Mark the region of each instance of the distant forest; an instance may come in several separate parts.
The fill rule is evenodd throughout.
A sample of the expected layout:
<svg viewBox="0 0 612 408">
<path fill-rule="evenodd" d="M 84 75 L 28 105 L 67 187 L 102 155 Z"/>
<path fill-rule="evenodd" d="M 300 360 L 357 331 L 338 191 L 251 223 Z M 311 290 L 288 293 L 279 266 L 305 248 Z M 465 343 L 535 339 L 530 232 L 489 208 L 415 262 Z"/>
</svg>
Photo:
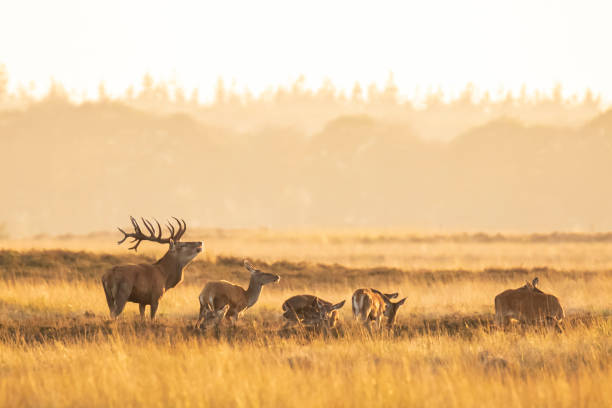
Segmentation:
<svg viewBox="0 0 612 408">
<path fill-rule="evenodd" d="M 127 214 L 161 217 L 178 214 L 195 226 L 220 227 L 315 227 L 319 226 L 404 227 L 417 229 L 507 231 L 602 231 L 612 229 L 612 111 L 602 112 L 599 99 L 589 94 L 573 101 L 562 99 L 560 90 L 547 97 L 510 96 L 501 100 L 475 99 L 469 87 L 461 98 L 448 102 L 437 92 L 421 108 L 399 100 L 391 81 L 385 89 L 343 96 L 329 84 L 316 92 L 304 90 L 299 81 L 290 89 L 281 89 L 255 98 L 226 91 L 220 83 L 216 102 L 204 105 L 163 84 L 154 84 L 148 77 L 139 93 L 113 99 L 100 90 L 100 100 L 75 104 L 57 83 L 42 100 L 34 100 L 25 92 L 9 95 L 0 77 L 0 164 L 3 198 L 0 202 L 0 222 L 10 236 L 91 232 L 125 224 Z"/>
<path fill-rule="evenodd" d="M 340 116 L 365 114 L 373 118 L 402 123 L 410 128 L 413 134 L 427 140 L 448 140 L 472 128 L 501 117 L 514 118 L 527 125 L 550 124 L 560 126 L 579 126 L 603 110 L 601 96 L 587 89 L 582 95 L 565 96 L 561 83 L 548 93 L 538 90 L 529 90 L 524 85 L 517 94 L 500 88 L 495 94 L 480 91 L 472 84 L 467 84 L 460 94 L 453 97 L 444 94 L 442 89 L 420 89 L 418 100 L 410 100 L 402 97 L 391 72 L 382 89 L 373 83 L 367 85 L 356 82 L 350 92 L 337 89 L 331 81 L 324 81 L 317 90 L 305 88 L 305 78 L 301 76 L 288 86 L 269 87 L 265 92 L 255 96 L 247 90 L 238 91 L 234 84 L 227 85 L 222 78 L 218 78 L 212 102 L 202 103 L 198 88 L 186 92 L 177 82 L 157 81 L 149 74 L 144 75 L 139 85 L 128 87 L 120 97 L 110 97 L 102 81 L 98 86 L 97 99 L 88 102 L 116 102 L 148 113 L 167 114 L 184 113 L 206 124 L 240 132 L 256 131 L 269 126 L 284 127 L 307 134 L 318 132 L 330 121 Z M 34 97 L 35 85 L 21 86 L 13 93 L 8 93 L 9 73 L 0 63 L 0 110 L 24 109 L 41 100 Z M 52 82 L 44 99 L 86 102 L 81 95 L 70 93 L 59 82 Z"/>
</svg>

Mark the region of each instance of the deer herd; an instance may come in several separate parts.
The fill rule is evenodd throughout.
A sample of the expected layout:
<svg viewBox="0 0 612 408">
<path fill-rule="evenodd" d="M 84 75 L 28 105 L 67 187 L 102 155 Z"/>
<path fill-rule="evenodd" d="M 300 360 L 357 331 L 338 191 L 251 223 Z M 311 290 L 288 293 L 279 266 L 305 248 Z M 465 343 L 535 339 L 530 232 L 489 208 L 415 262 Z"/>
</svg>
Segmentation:
<svg viewBox="0 0 612 408">
<path fill-rule="evenodd" d="M 143 232 L 137 219 L 130 217 L 134 232 L 130 233 L 118 228 L 124 236 L 117 244 L 121 244 L 130 237 L 134 245 L 129 248 L 136 251 L 142 241 L 150 241 L 169 245 L 168 252 L 153 264 L 132 264 L 115 266 L 101 278 L 111 318 L 115 319 L 121 314 L 127 302 L 139 303 L 140 317 L 144 319 L 146 306 L 150 305 L 150 318 L 154 319 L 160 301 L 165 292 L 180 283 L 183 278 L 183 268 L 204 250 L 202 241 L 180 242 L 187 229 L 185 221 L 172 217 L 178 226 L 169 221 L 166 226 L 170 236 L 162 239 L 163 229 L 156 219 L 155 224 L 141 217 L 147 235 Z M 200 328 L 204 324 L 217 323 L 226 320 L 236 324 L 239 317 L 259 299 L 263 286 L 281 280 L 278 275 L 261 271 L 244 259 L 244 266 L 251 275 L 247 289 L 225 280 L 211 281 L 205 285 L 199 296 L 200 310 L 195 327 Z M 495 297 L 495 322 L 500 328 L 515 323 L 550 323 L 560 331 L 564 313 L 557 297 L 537 289 L 538 277 L 519 288 L 506 290 Z M 393 302 L 399 293 L 386 293 L 370 288 L 359 288 L 352 295 L 352 311 L 355 319 L 361 321 L 371 335 L 373 321 L 381 329 L 385 317 L 387 329 L 393 328 L 399 308 L 405 303 L 406 298 Z M 345 304 L 344 299 L 336 304 L 312 295 L 306 294 L 289 297 L 282 305 L 283 316 L 289 323 L 330 328 L 335 328 L 339 320 L 339 311 Z"/>
</svg>

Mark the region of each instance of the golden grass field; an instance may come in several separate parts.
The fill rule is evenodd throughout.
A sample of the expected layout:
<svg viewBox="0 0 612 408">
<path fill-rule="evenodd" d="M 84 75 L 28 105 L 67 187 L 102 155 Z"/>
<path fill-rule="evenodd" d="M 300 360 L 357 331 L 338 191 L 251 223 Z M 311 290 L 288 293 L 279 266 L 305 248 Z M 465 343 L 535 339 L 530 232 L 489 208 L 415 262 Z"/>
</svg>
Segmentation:
<svg viewBox="0 0 612 408">
<path fill-rule="evenodd" d="M 504 235 L 415 233 L 397 230 L 291 231 L 252 230 L 248 231 L 201 230 L 185 238 L 204 239 L 207 252 L 186 268 L 184 283 L 169 291 L 161 301 L 157 323 L 140 322 L 136 304 L 129 304 L 117 322 L 110 321 L 99 278 L 112 265 L 127 262 L 149 261 L 164 253 L 162 245 L 146 244 L 136 255 L 115 244 L 116 234 L 3 241 L 0 249 L 0 406 L 237 406 L 459 406 L 612 406 L 612 239 L 606 235 Z M 342 309 L 342 326 L 329 332 L 284 328 L 280 308 L 282 301 L 293 294 L 312 293 L 334 302 L 349 298 L 357 287 L 371 287 L 397 292 L 408 300 L 400 310 L 396 330 L 370 335 L 351 319 L 350 302 Z M 198 313 L 197 295 L 208 279 L 227 279 L 247 286 L 248 274 L 239 263 L 246 256 L 262 269 L 281 275 L 279 284 L 266 286 L 258 302 L 235 328 L 224 326 L 197 331 L 192 328 Z M 541 289 L 558 296 L 567 314 L 564 334 L 545 328 L 520 328 L 503 332 L 493 326 L 493 297 L 505 289 L 519 286 L 538 275 Z"/>
</svg>

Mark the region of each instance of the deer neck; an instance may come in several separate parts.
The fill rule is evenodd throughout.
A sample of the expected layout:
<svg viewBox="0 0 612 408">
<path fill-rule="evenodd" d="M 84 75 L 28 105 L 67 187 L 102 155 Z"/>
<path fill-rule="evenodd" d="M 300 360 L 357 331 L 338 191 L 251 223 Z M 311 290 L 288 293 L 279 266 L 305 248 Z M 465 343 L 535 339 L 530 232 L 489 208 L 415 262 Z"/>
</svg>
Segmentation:
<svg viewBox="0 0 612 408">
<path fill-rule="evenodd" d="M 247 304 L 247 308 L 251 307 L 256 303 L 260 295 L 263 285 L 255 281 L 254 277 L 251 277 L 248 288 L 246 291 Z"/>
<path fill-rule="evenodd" d="M 180 263 L 177 257 L 169 252 L 167 252 L 162 258 L 155 263 L 155 265 L 159 266 L 161 271 L 165 278 L 165 288 L 168 289 L 172 288 L 182 281 L 183 275 L 183 269 L 185 265 Z"/>
</svg>

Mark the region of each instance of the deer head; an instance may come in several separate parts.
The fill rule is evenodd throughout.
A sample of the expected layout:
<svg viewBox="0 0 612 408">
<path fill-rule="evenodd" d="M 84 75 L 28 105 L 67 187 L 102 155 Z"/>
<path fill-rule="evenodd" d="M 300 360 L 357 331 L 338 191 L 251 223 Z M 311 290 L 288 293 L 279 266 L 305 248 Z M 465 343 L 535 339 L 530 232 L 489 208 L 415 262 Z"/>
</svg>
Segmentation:
<svg viewBox="0 0 612 408">
<path fill-rule="evenodd" d="M 137 251 L 138 247 L 142 241 L 148 241 L 169 244 L 168 254 L 172 255 L 178 260 L 179 264 L 184 265 L 190 261 L 203 250 L 203 244 L 201 241 L 189 242 L 179 242 L 186 231 L 187 227 L 185 221 L 172 217 L 178 224 L 178 229 L 169 221 L 166 226 L 170 234 L 168 238 L 162 238 L 162 228 L 159 222 L 154 219 L 156 226 L 148 220 L 141 218 L 143 224 L 148 232 L 148 235 L 144 234 L 139 224 L 134 217 L 130 216 L 130 220 L 134 229 L 134 233 L 128 233 L 119 227 L 118 230 L 125 235 L 118 243 L 119 245 L 126 241 L 128 238 L 132 238 L 131 243 L 136 243 L 128 249 Z"/>
<path fill-rule="evenodd" d="M 206 312 L 205 313 L 205 320 L 207 323 L 214 322 L 219 322 L 225 317 L 230 306 L 231 305 L 227 304 L 224 307 L 216 311 L 210 309 L 210 306 L 208 307 Z"/>
<path fill-rule="evenodd" d="M 387 324 L 390 328 L 395 323 L 396 317 L 400 306 L 402 306 L 407 298 L 404 298 L 399 301 L 394 303 L 385 296 L 383 298 L 385 305 L 384 315 L 387 319 Z"/>
<path fill-rule="evenodd" d="M 245 268 L 251 273 L 251 281 L 256 284 L 261 286 L 265 285 L 269 283 L 277 282 L 280 280 L 280 276 L 270 273 L 266 273 L 261 271 L 253 266 L 249 261 L 245 259 L 244 264 Z"/>
<path fill-rule="evenodd" d="M 325 322 L 331 328 L 335 327 L 339 319 L 339 314 L 338 310 L 344 306 L 345 300 L 342 301 L 336 304 L 325 304 L 321 302 L 317 297 L 316 297 L 314 306 L 319 315 L 319 320 Z"/>
<path fill-rule="evenodd" d="M 198 329 L 202 327 L 202 325 L 207 326 L 213 323 L 218 324 L 224 319 L 231 305 L 227 304 L 222 308 L 218 310 L 212 310 L 211 306 L 207 304 L 203 309 L 201 309 L 199 318 L 194 327 Z"/>
<path fill-rule="evenodd" d="M 525 286 L 524 284 L 523 289 L 525 289 L 535 291 L 539 291 L 539 289 L 537 287 L 540 278 L 536 277 L 531 281 L 526 281 Z"/>
</svg>

